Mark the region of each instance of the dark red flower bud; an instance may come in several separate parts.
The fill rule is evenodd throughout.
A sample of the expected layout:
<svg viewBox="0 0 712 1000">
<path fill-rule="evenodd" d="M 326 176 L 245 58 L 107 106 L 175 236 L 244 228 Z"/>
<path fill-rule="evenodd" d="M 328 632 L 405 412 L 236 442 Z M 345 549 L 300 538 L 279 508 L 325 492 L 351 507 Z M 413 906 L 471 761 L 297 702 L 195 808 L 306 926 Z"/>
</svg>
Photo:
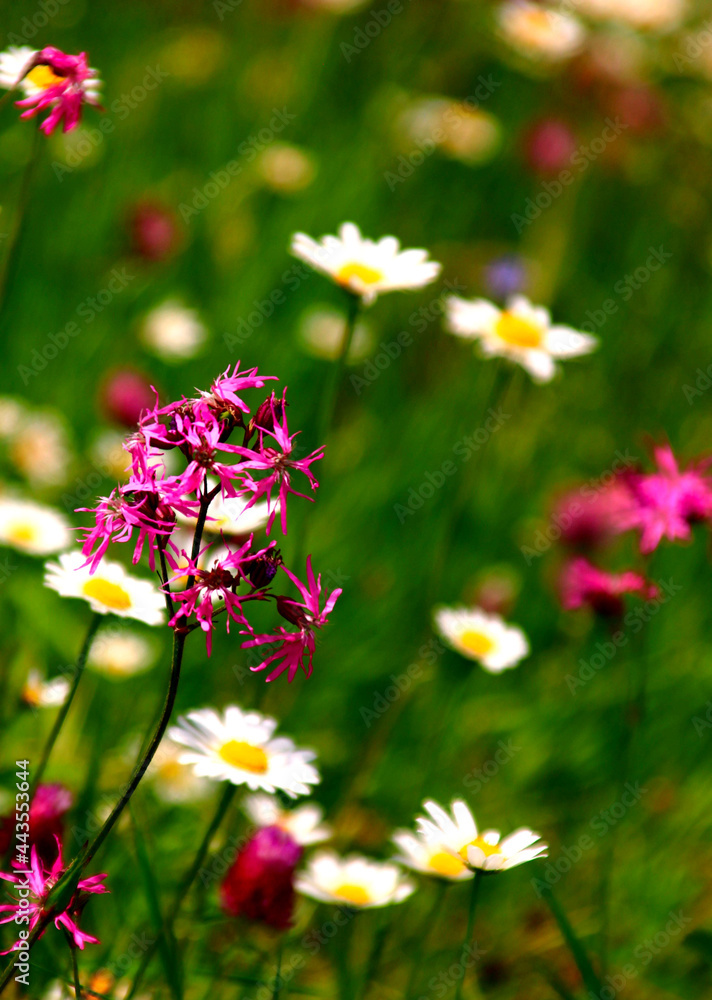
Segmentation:
<svg viewBox="0 0 712 1000">
<path fill-rule="evenodd" d="M 526 160 L 531 169 L 537 173 L 544 175 L 558 174 L 561 170 L 571 166 L 571 159 L 577 148 L 577 138 L 568 123 L 560 119 L 550 118 L 538 122 L 530 128 L 525 137 L 524 143 Z"/>
<path fill-rule="evenodd" d="M 173 211 L 156 202 L 141 202 L 134 207 L 129 218 L 129 225 L 132 248 L 136 254 L 150 261 L 161 261 L 171 256 L 177 249 L 181 241 L 179 224 Z"/>
<path fill-rule="evenodd" d="M 221 887 L 221 900 L 224 910 L 231 915 L 262 923 L 283 931 L 291 925 L 294 903 L 294 892 L 293 883 L 294 871 L 304 850 L 287 832 L 276 825 L 260 829 L 239 853 L 233 865 L 228 872 Z"/>
<path fill-rule="evenodd" d="M 141 414 L 155 405 L 155 396 L 146 377 L 140 373 L 129 369 L 122 369 L 110 373 L 103 382 L 100 397 L 102 408 L 111 419 L 128 427 L 136 427 Z"/>
<path fill-rule="evenodd" d="M 251 582 L 255 588 L 261 589 L 270 585 L 279 567 L 283 562 L 281 554 L 279 550 L 271 550 L 254 560 L 250 565 L 250 569 L 248 574 Z"/>
</svg>

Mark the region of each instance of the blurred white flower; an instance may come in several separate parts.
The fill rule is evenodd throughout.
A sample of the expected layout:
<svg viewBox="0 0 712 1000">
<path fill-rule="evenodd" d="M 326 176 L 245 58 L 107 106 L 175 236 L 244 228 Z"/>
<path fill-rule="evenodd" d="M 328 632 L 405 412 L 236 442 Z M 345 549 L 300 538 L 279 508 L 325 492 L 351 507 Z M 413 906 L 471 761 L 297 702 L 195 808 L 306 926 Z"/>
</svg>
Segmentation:
<svg viewBox="0 0 712 1000">
<path fill-rule="evenodd" d="M 406 830 L 399 830 L 393 834 L 392 839 L 400 852 L 393 860 L 423 874 L 449 881 L 460 881 L 472 878 L 472 873 L 462 859 L 443 849 L 438 840 L 420 833 L 415 834 Z"/>
<path fill-rule="evenodd" d="M 164 737 L 148 769 L 146 776 L 152 783 L 159 798 L 168 803 L 175 804 L 195 801 L 208 797 L 214 790 L 215 784 L 206 778 L 196 775 L 193 769 L 185 767 L 179 760 L 185 749 L 166 737 Z"/>
<path fill-rule="evenodd" d="M 687 0 L 576 0 L 577 8 L 582 15 L 601 20 L 626 23 L 635 28 L 647 30 L 670 31 L 683 21 L 689 7 Z"/>
<path fill-rule="evenodd" d="M 73 537 L 69 523 L 65 516 L 53 508 L 30 501 L 0 496 L 0 545 L 6 545 L 31 555 L 48 555 L 69 548 L 73 542 Z"/>
<path fill-rule="evenodd" d="M 144 672 L 153 666 L 155 661 L 155 650 L 152 644 L 141 635 L 128 629 L 118 628 L 111 628 L 104 630 L 100 630 L 93 641 L 88 653 L 87 666 L 114 679 L 122 679 Z"/>
<path fill-rule="evenodd" d="M 63 484 L 67 480 L 72 457 L 63 423 L 54 414 L 40 413 L 22 420 L 10 441 L 9 456 L 18 471 L 32 483 L 38 486 Z"/>
<path fill-rule="evenodd" d="M 488 160 L 499 147 L 501 136 L 501 127 L 495 116 L 466 102 L 436 97 L 427 97 L 413 101 L 400 116 L 398 124 L 402 131 L 424 152 L 436 146 L 446 154 L 465 163 L 474 164 Z"/>
<path fill-rule="evenodd" d="M 273 143 L 263 151 L 258 160 L 257 167 L 265 183 L 273 190 L 284 193 L 293 193 L 303 190 L 311 184 L 316 173 L 315 157 L 295 146 L 283 143 Z"/>
<path fill-rule="evenodd" d="M 542 307 L 532 305 L 524 296 L 515 296 L 509 299 L 504 310 L 483 299 L 467 300 L 452 295 L 446 301 L 446 324 L 449 331 L 463 338 L 477 341 L 484 357 L 505 357 L 525 368 L 536 382 L 547 383 L 553 378 L 557 370 L 556 359 L 568 359 L 591 353 L 598 345 L 598 338 L 562 325 L 552 325 L 549 311 Z"/>
<path fill-rule="evenodd" d="M 148 349 L 165 360 L 173 361 L 190 359 L 197 355 L 207 339 L 207 330 L 195 310 L 189 309 L 177 300 L 169 299 L 149 312 L 144 318 L 141 329 L 141 340 Z"/>
<path fill-rule="evenodd" d="M 32 668 L 29 672 L 21 693 L 22 700 L 30 706 L 41 708 L 57 707 L 65 702 L 70 686 L 68 678 L 58 677 L 47 681 L 38 670 Z"/>
<path fill-rule="evenodd" d="M 352 223 L 343 223 L 337 236 L 326 235 L 318 242 L 302 232 L 295 234 L 292 240 L 291 252 L 347 290 L 361 297 L 365 304 L 370 304 L 381 294 L 389 291 L 418 289 L 432 282 L 440 274 L 441 264 L 428 260 L 428 252 L 423 249 L 401 250 L 399 240 L 392 236 L 387 236 L 376 242 L 363 237 L 358 227 Z"/>
<path fill-rule="evenodd" d="M 322 851 L 312 857 L 305 870 L 296 876 L 295 889 L 302 894 L 323 902 L 339 904 L 358 909 L 376 908 L 402 902 L 415 891 L 415 884 L 407 879 L 397 865 L 387 862 L 378 862 L 356 855 L 342 858 L 330 851 Z"/>
<path fill-rule="evenodd" d="M 531 58 L 554 62 L 567 59 L 574 55 L 582 48 L 586 34 L 584 27 L 576 17 L 528 0 L 505 0 L 498 9 L 497 16 L 501 35 L 517 51 Z"/>
<path fill-rule="evenodd" d="M 308 802 L 290 810 L 283 809 L 277 798 L 266 794 L 255 794 L 247 797 L 243 804 L 243 808 L 254 824 L 259 827 L 278 826 L 285 831 L 300 845 L 308 846 L 330 839 L 333 830 L 326 825 L 322 825 L 323 811 L 316 803 Z"/>
<path fill-rule="evenodd" d="M 346 318 L 344 314 L 328 306 L 315 306 L 306 310 L 299 321 L 298 334 L 299 340 L 307 352 L 313 356 L 329 360 L 339 359 L 346 330 Z M 356 326 L 347 358 L 348 363 L 358 363 L 370 355 L 373 345 L 373 335 L 370 327 L 365 321 L 359 321 Z"/>
<path fill-rule="evenodd" d="M 496 673 L 515 666 L 529 654 L 529 644 L 523 631 L 516 626 L 508 625 L 499 615 L 487 613 L 478 608 L 454 607 L 440 607 L 435 610 L 435 623 L 438 630 L 449 646 L 464 656 L 480 663 L 485 670 Z"/>
</svg>

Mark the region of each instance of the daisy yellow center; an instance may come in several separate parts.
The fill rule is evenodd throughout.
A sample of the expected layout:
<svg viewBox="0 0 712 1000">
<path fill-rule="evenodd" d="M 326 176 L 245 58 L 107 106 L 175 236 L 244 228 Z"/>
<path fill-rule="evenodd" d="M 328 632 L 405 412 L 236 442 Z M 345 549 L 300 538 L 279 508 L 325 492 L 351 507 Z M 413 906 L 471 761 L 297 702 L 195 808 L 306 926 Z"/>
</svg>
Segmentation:
<svg viewBox="0 0 712 1000">
<path fill-rule="evenodd" d="M 264 774 L 268 768 L 268 759 L 264 750 L 242 741 L 231 740 L 223 745 L 219 751 L 219 755 L 223 761 L 234 767 L 257 774 Z"/>
<path fill-rule="evenodd" d="M 464 870 L 465 866 L 458 858 L 446 852 L 437 852 L 430 857 L 429 862 L 430 869 L 440 875 L 451 877 L 459 875 Z"/>
<path fill-rule="evenodd" d="M 502 853 L 499 845 L 487 843 L 482 836 L 479 836 L 463 847 L 459 853 L 464 860 L 467 860 L 468 847 L 476 847 L 480 849 L 486 857 Z"/>
<path fill-rule="evenodd" d="M 10 525 L 7 535 L 8 541 L 19 545 L 31 543 L 37 538 L 37 531 L 35 526 L 27 522 L 17 522 L 14 524 Z"/>
<path fill-rule="evenodd" d="M 373 285 L 377 284 L 383 280 L 384 276 L 382 272 L 376 269 L 361 263 L 355 262 L 342 266 L 336 274 L 335 277 L 340 284 L 349 285 L 354 279 L 365 285 Z"/>
<path fill-rule="evenodd" d="M 539 326 L 512 313 L 504 311 L 498 320 L 496 326 L 496 334 L 500 339 L 513 346 L 523 348 L 537 348 L 541 345 L 542 337 L 542 331 Z"/>
<path fill-rule="evenodd" d="M 551 27 L 549 12 L 542 10 L 527 11 L 526 20 L 528 27 L 535 31 L 545 31 Z"/>
<path fill-rule="evenodd" d="M 118 611 L 128 610 L 132 605 L 131 597 L 124 589 L 117 584 L 98 578 L 92 578 L 85 583 L 82 589 L 85 596 L 98 602 L 113 610 Z"/>
<path fill-rule="evenodd" d="M 39 705 L 42 696 L 41 685 L 28 682 L 23 691 L 23 699 L 29 704 L 35 706 Z"/>
<path fill-rule="evenodd" d="M 361 885 L 350 883 L 345 883 L 334 890 L 334 895 L 340 899 L 357 906 L 367 905 L 370 901 L 370 896 L 367 890 Z"/>
<path fill-rule="evenodd" d="M 491 652 L 494 648 L 495 644 L 488 636 L 481 632 L 474 630 L 468 630 L 463 632 L 459 639 L 460 643 L 465 649 L 469 653 L 476 656 L 484 656 Z"/>
<path fill-rule="evenodd" d="M 38 65 L 31 70 L 25 78 L 40 89 L 47 89 L 61 82 L 64 78 L 54 73 L 52 69 L 46 65 Z"/>
</svg>

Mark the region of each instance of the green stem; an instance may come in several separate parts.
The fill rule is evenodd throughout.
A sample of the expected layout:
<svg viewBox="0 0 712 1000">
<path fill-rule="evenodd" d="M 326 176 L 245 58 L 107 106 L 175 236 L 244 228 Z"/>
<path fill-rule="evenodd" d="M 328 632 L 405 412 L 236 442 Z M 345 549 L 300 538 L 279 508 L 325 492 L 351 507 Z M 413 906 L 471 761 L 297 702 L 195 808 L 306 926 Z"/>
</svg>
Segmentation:
<svg viewBox="0 0 712 1000">
<path fill-rule="evenodd" d="M 433 902 L 428 912 L 422 928 L 417 938 L 416 947 L 416 957 L 411 969 L 404 996 L 405 1000 L 410 1000 L 411 994 L 417 992 L 418 981 L 427 953 L 427 947 L 429 943 L 450 883 L 443 880 L 439 880 Z"/>
<path fill-rule="evenodd" d="M 40 131 L 39 127 L 35 127 L 31 152 L 22 179 L 12 232 L 9 239 L 8 246 L 0 271 L 0 318 L 4 312 L 5 302 L 5 294 L 11 269 L 14 263 L 16 253 L 20 240 L 27 208 L 30 200 L 30 194 L 36 166 L 44 137 Z"/>
<path fill-rule="evenodd" d="M 71 956 L 73 978 L 75 994 L 77 1000 L 81 1000 L 82 992 L 79 975 L 77 953 L 76 955 L 77 950 L 71 935 L 65 930 L 65 934 Z"/>
<path fill-rule="evenodd" d="M 322 396 L 318 427 L 318 442 L 324 444 L 331 429 L 339 389 L 354 336 L 357 322 L 362 303 L 360 296 L 348 293 L 348 309 L 345 333 L 339 356 L 331 369 L 327 386 Z"/>
<path fill-rule="evenodd" d="M 67 716 L 82 677 L 90 647 L 103 618 L 101 614 L 95 613 L 91 620 L 76 663 L 73 677 L 69 692 L 56 718 L 41 757 L 40 762 L 34 774 L 30 798 L 32 798 L 43 776 L 51 754 Z"/>
<path fill-rule="evenodd" d="M 366 970 L 358 994 L 359 1000 L 364 1000 L 367 995 L 369 987 L 374 978 L 379 967 L 385 946 L 387 936 L 393 923 L 388 921 L 387 916 L 382 916 L 380 923 L 375 932 L 368 960 L 366 964 Z"/>
<path fill-rule="evenodd" d="M 283 935 L 280 935 L 277 948 L 275 977 L 272 992 L 272 1000 L 279 1000 L 279 996 L 281 984 L 281 970 L 284 940 Z"/>
<path fill-rule="evenodd" d="M 464 983 L 466 972 L 466 966 L 464 960 L 465 950 L 468 948 L 473 935 L 474 923 L 480 885 L 483 876 L 481 871 L 477 870 L 474 874 L 471 891 L 466 930 L 461 951 L 461 972 L 457 984 L 455 995 L 455 1000 L 460 1000 Z"/>
<path fill-rule="evenodd" d="M 237 786 L 227 783 L 215 813 L 199 847 L 192 864 L 182 881 L 176 893 L 170 910 L 164 920 L 159 937 L 172 934 L 172 929 L 181 907 L 201 868 L 208 850 L 210 843 L 221 824 L 226 814 L 236 792 Z M 132 1000 L 139 987 L 146 970 L 158 947 L 157 942 L 146 951 L 125 1000 Z"/>
<path fill-rule="evenodd" d="M 601 982 L 595 972 L 585 949 L 575 933 L 565 911 L 554 895 L 550 887 L 546 886 L 541 889 L 541 893 L 550 909 L 553 916 L 581 974 L 584 984 L 588 990 L 597 995 L 601 988 Z"/>
</svg>

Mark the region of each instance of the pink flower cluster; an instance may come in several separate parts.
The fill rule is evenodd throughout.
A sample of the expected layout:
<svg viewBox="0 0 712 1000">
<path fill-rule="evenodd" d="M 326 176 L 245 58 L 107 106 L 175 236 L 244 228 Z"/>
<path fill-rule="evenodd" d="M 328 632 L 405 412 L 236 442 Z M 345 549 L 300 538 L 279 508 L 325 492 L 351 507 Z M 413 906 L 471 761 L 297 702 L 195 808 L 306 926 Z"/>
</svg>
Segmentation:
<svg viewBox="0 0 712 1000">
<path fill-rule="evenodd" d="M 57 856 L 52 866 L 48 866 L 39 858 L 36 847 L 32 846 L 30 867 L 26 872 L 20 863 L 13 862 L 13 866 L 18 872 L 14 874 L 0 873 L 0 878 L 17 885 L 21 896 L 13 903 L 0 905 L 0 912 L 7 914 L 0 919 L 0 923 L 9 923 L 17 920 L 31 932 L 48 911 L 50 893 L 61 877 L 63 866 L 60 840 L 56 836 Z M 83 950 L 86 943 L 99 943 L 98 939 L 82 931 L 79 927 L 77 921 L 90 894 L 110 892 L 103 884 L 108 875 L 104 873 L 80 879 L 77 884 L 77 890 L 65 908 L 59 912 L 52 912 L 52 918 L 57 929 L 64 929 L 70 934 L 76 947 Z M 21 946 L 22 942 L 18 941 L 9 949 L 1 954 L 8 954 Z"/>
<path fill-rule="evenodd" d="M 134 541 L 133 563 L 138 563 L 146 549 L 150 568 L 156 568 L 156 554 L 174 575 L 164 579 L 164 588 L 173 609 L 169 625 L 181 630 L 203 629 L 209 654 L 216 619 L 224 613 L 228 632 L 233 621 L 246 638 L 242 648 L 270 646 L 269 655 L 252 670 L 260 671 L 272 666 L 267 682 L 287 671 L 290 683 L 300 667 L 311 676 L 316 630 L 324 625 L 341 591 L 335 590 L 322 602 L 321 576 L 316 578 L 308 557 L 306 586 L 284 566 L 274 540 L 263 547 L 255 544 L 254 535 L 234 541 L 224 539 L 218 553 L 200 547 L 202 525 L 210 516 L 210 505 L 219 493 L 224 498 L 243 497 L 246 511 L 260 499 L 267 503 L 267 532 L 271 532 L 278 510 L 282 532 L 286 535 L 288 502 L 292 495 L 312 499 L 294 488 L 294 473 L 302 474 L 313 492 L 319 486 L 310 466 L 323 456 L 323 447 L 300 459 L 295 453 L 295 435 L 290 433 L 287 422 L 286 389 L 280 398 L 273 391 L 252 414 L 241 396 L 245 391 L 262 388 L 271 377 L 260 376 L 255 368 L 241 372 L 238 365 L 219 376 L 207 392 L 162 406 L 157 403 L 140 417 L 136 433 L 124 445 L 131 458 L 129 481 L 93 507 L 94 525 L 83 537 L 83 551 L 93 573 L 111 543 Z M 292 629 L 279 626 L 273 633 L 257 634 L 244 614 L 249 602 L 271 600 Z M 178 515 L 198 521 L 190 553 L 174 542 Z M 299 590 L 301 601 L 271 593 L 271 586 L 280 569 Z M 178 474 L 168 474 L 164 455 L 176 451 L 185 459 L 185 468 Z M 241 435 L 240 444 L 229 441 L 234 433 Z M 172 590 L 179 580 L 186 585 Z"/>
<path fill-rule="evenodd" d="M 626 468 L 604 489 L 589 495 L 583 490 L 567 495 L 557 508 L 556 520 L 562 525 L 561 538 L 565 545 L 584 551 L 600 550 L 621 534 L 630 530 L 638 532 L 638 547 L 642 556 L 649 556 L 664 538 L 675 543 L 691 539 L 693 524 L 712 520 L 712 477 L 708 473 L 711 459 L 697 460 L 682 470 L 669 444 L 654 447 L 655 471 Z M 612 574 L 599 568 L 581 554 L 566 562 L 559 581 L 561 601 L 564 608 L 571 609 L 588 606 L 601 615 L 619 617 L 624 611 L 624 594 L 635 594 L 646 601 L 657 596 L 657 588 L 640 573 L 630 570 Z"/>
</svg>

